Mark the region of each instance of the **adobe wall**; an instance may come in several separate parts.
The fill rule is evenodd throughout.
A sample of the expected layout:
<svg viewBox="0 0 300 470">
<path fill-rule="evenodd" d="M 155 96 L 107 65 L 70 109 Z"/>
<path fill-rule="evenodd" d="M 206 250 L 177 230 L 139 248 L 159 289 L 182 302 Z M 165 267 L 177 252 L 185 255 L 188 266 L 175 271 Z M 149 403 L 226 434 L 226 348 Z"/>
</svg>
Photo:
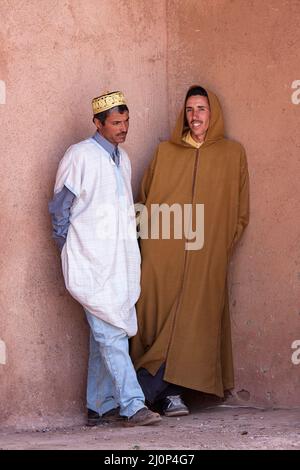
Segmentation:
<svg viewBox="0 0 300 470">
<path fill-rule="evenodd" d="M 299 178 L 300 170 L 299 147 L 300 94 L 291 84 L 300 79 L 297 55 L 300 9 L 299 2 L 279 0 L 244 2 L 240 0 L 218 0 L 209 2 L 169 0 L 137 1 L 93 0 L 63 1 L 30 0 L 0 3 L 0 98 L 1 218 L 0 245 L 2 249 L 0 276 L 0 421 L 2 425 L 23 428 L 65 425 L 83 421 L 87 364 L 88 330 L 82 309 L 66 292 L 62 279 L 59 256 L 52 240 L 47 204 L 51 197 L 57 165 L 67 147 L 93 133 L 90 100 L 106 89 L 123 89 L 130 107 L 130 130 L 126 144 L 133 165 L 133 187 L 136 194 L 141 177 L 159 140 L 168 138 L 188 85 L 199 82 L 215 91 L 222 103 L 228 136 L 243 143 L 247 151 L 251 181 L 251 223 L 232 260 L 230 278 L 230 288 L 236 376 L 235 401 L 266 406 L 299 406 L 300 356 L 291 346 L 300 347 L 300 275 L 299 246 L 300 240 L 298 214 L 300 209 Z"/>
</svg>

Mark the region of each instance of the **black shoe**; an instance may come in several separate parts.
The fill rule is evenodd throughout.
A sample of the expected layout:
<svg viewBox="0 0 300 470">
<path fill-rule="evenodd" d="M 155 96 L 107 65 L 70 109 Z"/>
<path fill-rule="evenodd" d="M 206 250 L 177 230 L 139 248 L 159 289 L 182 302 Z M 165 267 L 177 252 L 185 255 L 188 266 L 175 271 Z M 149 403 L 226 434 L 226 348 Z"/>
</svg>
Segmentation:
<svg viewBox="0 0 300 470">
<path fill-rule="evenodd" d="M 87 418 L 87 426 L 91 427 L 94 426 L 99 425 L 101 422 L 101 416 L 96 412 L 92 410 L 88 409 Z"/>
<path fill-rule="evenodd" d="M 110 423 L 123 420 L 119 413 L 120 412 L 120 408 L 118 407 L 110 410 L 103 414 L 101 417 L 104 423 Z"/>
<path fill-rule="evenodd" d="M 92 410 L 88 409 L 88 413 L 87 426 L 96 426 L 100 424 L 104 424 L 114 422 L 122 419 L 119 415 L 119 406 L 118 408 L 114 408 L 108 411 L 102 415 Z"/>
<path fill-rule="evenodd" d="M 163 400 L 162 407 L 162 411 L 165 416 L 170 417 L 184 416 L 189 414 L 189 410 L 182 400 L 180 395 L 176 395 L 172 396 L 168 396 Z"/>
</svg>

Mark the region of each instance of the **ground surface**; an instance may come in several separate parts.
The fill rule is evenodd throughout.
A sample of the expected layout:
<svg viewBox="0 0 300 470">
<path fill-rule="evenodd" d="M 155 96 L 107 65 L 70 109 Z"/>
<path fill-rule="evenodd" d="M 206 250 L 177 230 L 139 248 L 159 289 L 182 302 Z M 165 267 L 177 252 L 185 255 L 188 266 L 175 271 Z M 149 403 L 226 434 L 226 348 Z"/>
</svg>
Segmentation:
<svg viewBox="0 0 300 470">
<path fill-rule="evenodd" d="M 156 426 L 125 428 L 119 423 L 94 427 L 79 426 L 55 430 L 46 430 L 35 432 L 0 432 L 0 450 L 31 449 L 53 449 L 60 450 L 64 449 L 123 450 L 149 450 L 162 449 L 166 450 L 203 449 L 300 449 L 300 410 L 263 410 L 250 408 L 230 407 L 224 405 L 202 409 L 192 409 L 192 413 L 188 416 L 179 418 L 163 418 L 162 423 Z"/>
</svg>

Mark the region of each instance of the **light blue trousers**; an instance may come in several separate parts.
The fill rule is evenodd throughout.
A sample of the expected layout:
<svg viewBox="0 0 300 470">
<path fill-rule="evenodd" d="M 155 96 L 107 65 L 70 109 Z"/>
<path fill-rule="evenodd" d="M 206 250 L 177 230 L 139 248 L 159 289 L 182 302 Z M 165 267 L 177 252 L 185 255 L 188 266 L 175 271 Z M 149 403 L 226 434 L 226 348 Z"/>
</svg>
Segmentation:
<svg viewBox="0 0 300 470">
<path fill-rule="evenodd" d="M 125 331 L 107 323 L 86 311 L 85 312 L 91 329 L 90 336 L 90 346 L 87 387 L 87 408 L 97 412 L 101 415 L 114 408 L 120 406 L 120 415 L 130 417 L 145 406 L 145 398 L 137 379 L 136 373 L 129 355 L 128 341 L 128 337 Z"/>
</svg>

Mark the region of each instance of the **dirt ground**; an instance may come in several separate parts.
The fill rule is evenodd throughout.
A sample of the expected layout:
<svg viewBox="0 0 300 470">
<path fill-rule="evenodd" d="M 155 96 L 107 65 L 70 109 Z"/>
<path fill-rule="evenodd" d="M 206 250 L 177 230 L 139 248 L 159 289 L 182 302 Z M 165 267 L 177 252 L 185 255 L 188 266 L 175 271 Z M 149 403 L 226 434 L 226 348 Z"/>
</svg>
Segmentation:
<svg viewBox="0 0 300 470">
<path fill-rule="evenodd" d="M 170 450 L 237 449 L 286 449 L 293 450 L 300 449 L 300 409 L 292 410 L 268 410 L 222 405 L 201 409 L 197 408 L 191 409 L 191 415 L 179 418 L 168 418 L 164 417 L 160 425 L 146 427 L 124 428 L 121 423 L 105 424 L 91 428 L 84 426 L 77 426 L 53 430 L 45 429 L 33 432 L 0 432 L 0 450 L 80 450 Z"/>
</svg>

